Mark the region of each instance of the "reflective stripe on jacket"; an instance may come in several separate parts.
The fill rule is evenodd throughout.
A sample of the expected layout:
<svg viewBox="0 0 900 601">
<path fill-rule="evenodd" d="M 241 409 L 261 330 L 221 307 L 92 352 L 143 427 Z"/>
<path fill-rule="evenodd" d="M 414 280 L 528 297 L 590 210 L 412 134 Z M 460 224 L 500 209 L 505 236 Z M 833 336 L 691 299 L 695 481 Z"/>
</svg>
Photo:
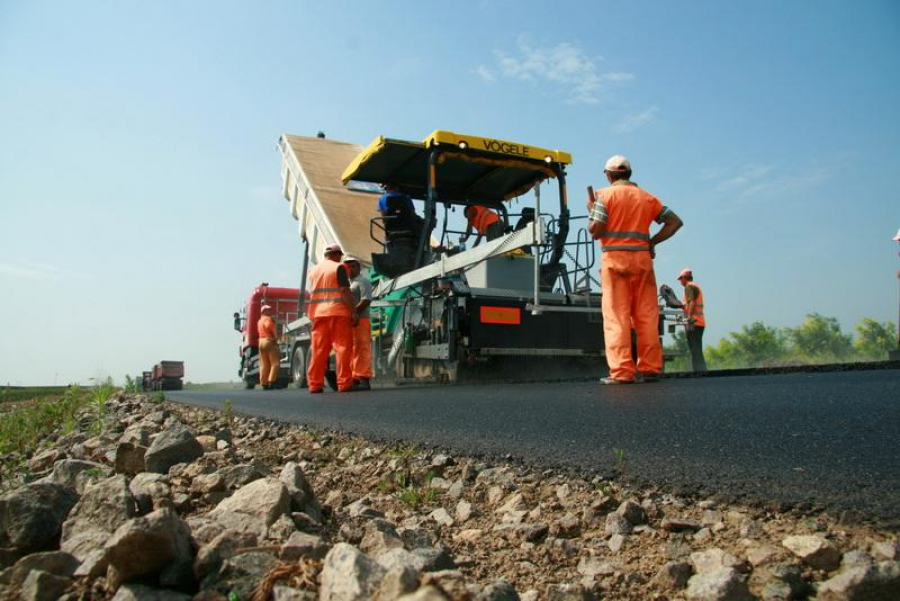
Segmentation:
<svg viewBox="0 0 900 601">
<path fill-rule="evenodd" d="M 596 199 L 595 206 L 591 213 L 591 218 L 606 224 L 606 230 L 600 238 L 602 251 L 606 252 L 615 250 L 636 251 L 650 250 L 650 225 L 653 221 L 660 222 L 668 211 L 657 198 L 627 180 L 618 180 L 610 186 L 595 193 Z"/>
<path fill-rule="evenodd" d="M 498 222 L 500 218 L 495 212 L 485 207 L 477 205 L 472 205 L 470 213 L 475 213 L 469 217 L 468 221 L 479 234 L 486 235 L 487 233 L 487 228 L 494 223 Z"/>
<path fill-rule="evenodd" d="M 308 308 L 307 313 L 311 319 L 319 317 L 351 316 L 351 309 L 344 303 L 337 277 L 338 268 L 345 269 L 341 263 L 325 258 L 308 273 L 310 297 L 307 301 Z"/>
<path fill-rule="evenodd" d="M 686 316 L 694 319 L 694 325 L 698 327 L 705 327 L 706 324 L 704 314 L 704 303 L 702 289 L 695 283 L 691 280 L 685 287 L 684 308 Z M 695 288 L 694 298 L 690 301 L 687 300 L 687 294 L 688 288 Z"/>
</svg>

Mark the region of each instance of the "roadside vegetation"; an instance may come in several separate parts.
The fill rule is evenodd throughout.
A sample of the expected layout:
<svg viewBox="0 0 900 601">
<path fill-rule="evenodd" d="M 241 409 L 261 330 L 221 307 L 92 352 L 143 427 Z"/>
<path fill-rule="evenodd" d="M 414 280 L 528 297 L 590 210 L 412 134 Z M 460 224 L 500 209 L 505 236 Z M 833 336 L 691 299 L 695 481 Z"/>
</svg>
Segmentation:
<svg viewBox="0 0 900 601">
<path fill-rule="evenodd" d="M 897 348 L 897 325 L 891 322 L 879 322 L 870 318 L 865 318 L 855 325 L 855 333 L 845 333 L 836 318 L 823 316 L 817 313 L 810 313 L 800 325 L 792 328 L 776 328 L 759 321 L 743 326 L 740 331 L 731 333 L 714 345 L 705 346 L 704 355 L 709 369 L 721 369 L 755 367 L 768 367 L 886 360 L 890 350 Z M 681 353 L 679 357 L 667 364 L 666 371 L 690 371 L 690 356 L 684 329 L 675 332 L 673 344 L 666 346 L 666 350 Z"/>
<path fill-rule="evenodd" d="M 56 396 L 63 394 L 67 390 L 67 386 L 22 387 L 13 387 L 7 386 L 5 387 L 0 387 L 0 404 L 11 402 L 23 401 Z"/>
<path fill-rule="evenodd" d="M 28 389 L 10 389 L 18 392 L 14 398 L 5 398 L 0 407 L 0 491 L 29 479 L 27 463 L 30 458 L 40 451 L 50 447 L 58 437 L 72 432 L 83 420 L 87 420 L 90 428 L 99 433 L 104 428 L 106 402 L 115 391 L 111 382 L 107 381 L 94 388 L 82 388 L 76 385 L 61 387 L 43 387 Z"/>
</svg>

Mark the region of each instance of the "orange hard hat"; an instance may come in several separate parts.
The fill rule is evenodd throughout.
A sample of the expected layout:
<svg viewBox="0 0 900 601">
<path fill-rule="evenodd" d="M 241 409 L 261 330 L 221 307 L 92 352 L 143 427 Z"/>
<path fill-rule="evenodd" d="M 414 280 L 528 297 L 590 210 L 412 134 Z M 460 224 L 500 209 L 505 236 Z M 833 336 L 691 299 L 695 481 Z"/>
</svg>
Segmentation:
<svg viewBox="0 0 900 601">
<path fill-rule="evenodd" d="M 683 269 L 676 278 L 679 280 L 686 278 L 691 278 L 693 277 L 692 272 L 692 270 L 688 269 Z"/>
</svg>

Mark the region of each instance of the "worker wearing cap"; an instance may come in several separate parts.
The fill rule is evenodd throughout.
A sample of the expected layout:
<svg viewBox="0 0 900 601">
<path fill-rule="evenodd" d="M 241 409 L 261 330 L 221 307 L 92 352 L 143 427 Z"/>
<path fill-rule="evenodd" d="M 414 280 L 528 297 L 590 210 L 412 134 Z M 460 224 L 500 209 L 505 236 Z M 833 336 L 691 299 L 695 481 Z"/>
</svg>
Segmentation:
<svg viewBox="0 0 900 601">
<path fill-rule="evenodd" d="M 467 227 L 464 234 L 460 239 L 461 244 L 471 236 L 473 229 L 477 232 L 479 236 L 486 236 L 489 241 L 497 238 L 503 235 L 503 224 L 499 215 L 494 211 L 484 206 L 478 205 L 470 205 L 465 208 L 464 215 L 467 219 Z"/>
<path fill-rule="evenodd" d="M 691 269 L 683 269 L 677 278 L 684 288 L 683 307 L 687 321 L 686 328 L 686 334 L 692 362 L 692 368 L 694 372 L 703 372 L 707 371 L 702 345 L 702 339 L 706 324 L 704 313 L 704 302 L 702 289 L 694 281 Z"/>
<path fill-rule="evenodd" d="M 276 387 L 278 379 L 280 366 L 280 351 L 277 339 L 276 326 L 272 313 L 272 307 L 264 303 L 261 308 L 261 316 L 257 323 L 259 355 L 259 381 L 262 388 L 266 390 Z"/>
<path fill-rule="evenodd" d="M 645 381 L 656 379 L 663 369 L 662 350 L 658 332 L 659 311 L 653 262 L 655 246 L 671 237 L 683 224 L 682 220 L 656 198 L 630 181 L 632 171 L 629 159 L 617 154 L 606 162 L 604 171 L 610 186 L 596 192 L 590 210 L 589 230 L 593 238 L 600 241 L 602 253 L 601 271 L 602 303 L 606 357 L 609 367 L 609 377 L 601 379 L 604 384 L 626 384 L 636 382 L 639 375 Z M 632 324 L 637 335 L 637 362 L 632 358 L 631 345 Z M 650 224 L 655 221 L 663 226 L 656 234 L 650 236 Z"/>
<path fill-rule="evenodd" d="M 359 319 L 353 329 L 352 342 L 352 359 L 351 359 L 353 383 L 355 390 L 370 390 L 370 380 L 373 376 L 371 350 L 371 329 L 369 313 L 369 308 L 372 298 L 372 286 L 370 281 L 366 276 L 362 275 L 360 262 L 354 257 L 348 255 L 344 257 L 343 263 L 347 266 L 350 278 L 350 289 Z"/>
<path fill-rule="evenodd" d="M 310 357 L 307 372 L 309 393 L 322 393 L 330 352 L 334 350 L 336 357 L 336 369 L 338 392 L 350 391 L 353 385 L 351 364 L 352 348 L 352 329 L 358 320 L 350 289 L 349 276 L 345 267 L 340 261 L 343 254 L 340 245 L 332 244 L 325 248 L 324 259 L 311 269 L 308 276 L 308 288 L 307 313 L 312 322 Z"/>
</svg>

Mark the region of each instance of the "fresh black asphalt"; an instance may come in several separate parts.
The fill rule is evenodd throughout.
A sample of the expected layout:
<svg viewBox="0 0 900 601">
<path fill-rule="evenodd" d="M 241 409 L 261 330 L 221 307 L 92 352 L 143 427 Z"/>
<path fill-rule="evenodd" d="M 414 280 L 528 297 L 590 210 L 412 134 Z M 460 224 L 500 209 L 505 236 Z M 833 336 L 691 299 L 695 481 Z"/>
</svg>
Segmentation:
<svg viewBox="0 0 900 601">
<path fill-rule="evenodd" d="M 219 408 L 227 398 L 236 412 L 306 424 L 317 429 L 346 431 L 380 441 L 399 441 L 469 455 L 510 458 L 535 467 L 602 475 L 620 472 L 637 485 L 655 487 L 664 492 L 707 495 L 783 509 L 823 510 L 848 521 L 865 521 L 896 530 L 900 524 L 900 369 L 866 371 L 678 379 L 628 386 L 602 386 L 595 382 L 468 385 L 378 389 L 367 392 L 310 394 L 305 390 L 247 391 L 242 390 L 166 392 L 171 400 Z"/>
</svg>

